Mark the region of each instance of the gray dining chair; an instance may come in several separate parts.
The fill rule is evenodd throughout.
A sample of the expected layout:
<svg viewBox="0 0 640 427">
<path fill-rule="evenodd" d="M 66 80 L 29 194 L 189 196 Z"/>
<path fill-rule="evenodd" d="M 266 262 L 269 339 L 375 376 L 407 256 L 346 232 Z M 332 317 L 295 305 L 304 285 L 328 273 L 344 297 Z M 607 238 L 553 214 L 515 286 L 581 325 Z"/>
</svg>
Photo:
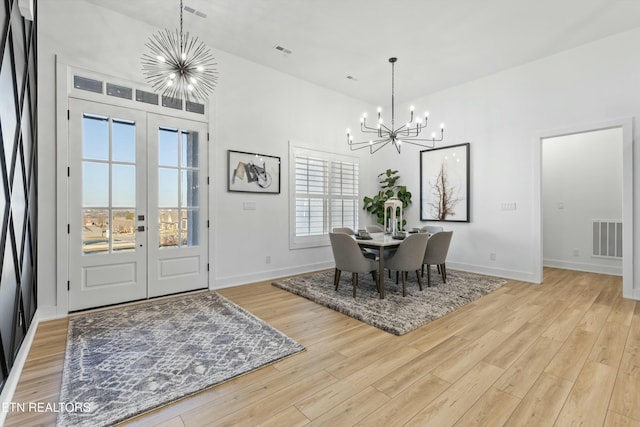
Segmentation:
<svg viewBox="0 0 640 427">
<path fill-rule="evenodd" d="M 378 285 L 378 279 L 377 275 L 378 263 L 373 259 L 368 258 L 363 255 L 356 241 L 348 235 L 343 233 L 329 233 L 330 240 L 336 266 L 334 276 L 334 282 L 335 290 L 338 291 L 340 276 L 342 271 L 352 272 L 353 297 L 356 298 L 356 291 L 358 283 L 358 273 L 371 273 L 375 283 Z"/>
<path fill-rule="evenodd" d="M 406 296 L 406 282 L 409 271 L 415 271 L 420 290 L 422 290 L 422 283 L 420 271 L 427 245 L 428 237 L 427 233 L 419 233 L 410 235 L 404 239 L 393 256 L 386 260 L 385 267 L 389 269 L 401 273 L 402 277 L 402 283 L 403 297 Z"/>
<path fill-rule="evenodd" d="M 373 225 L 369 225 L 365 226 L 365 228 L 369 233 L 384 232 L 384 230 L 382 226 L 375 224 L 371 224 Z"/>
<path fill-rule="evenodd" d="M 419 230 L 422 232 L 433 234 L 444 231 L 444 228 L 441 226 L 432 226 L 428 225 L 423 227 Z"/>
<path fill-rule="evenodd" d="M 346 234 L 350 236 L 355 236 L 355 234 L 354 230 L 348 227 L 334 227 L 332 231 L 335 233 L 339 233 Z M 366 257 L 370 259 L 376 259 L 377 257 L 377 252 L 370 250 L 366 249 L 361 249 L 362 254 Z"/>
<path fill-rule="evenodd" d="M 422 269 L 422 275 L 424 278 L 424 266 L 427 265 L 427 283 L 430 288 L 431 285 L 431 266 L 434 265 L 438 266 L 443 282 L 446 283 L 446 259 L 452 237 L 453 231 L 444 231 L 433 234 L 429 239 L 424 254 Z"/>
<path fill-rule="evenodd" d="M 332 231 L 335 233 L 341 233 L 351 235 L 355 235 L 355 231 L 352 229 L 348 227 L 334 227 Z"/>
</svg>

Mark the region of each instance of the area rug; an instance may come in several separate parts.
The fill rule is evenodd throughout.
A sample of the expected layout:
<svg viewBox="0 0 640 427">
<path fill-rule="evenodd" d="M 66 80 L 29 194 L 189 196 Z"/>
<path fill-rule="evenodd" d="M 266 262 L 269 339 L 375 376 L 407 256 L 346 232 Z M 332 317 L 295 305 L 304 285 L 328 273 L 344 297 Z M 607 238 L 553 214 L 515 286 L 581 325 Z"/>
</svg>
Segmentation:
<svg viewBox="0 0 640 427">
<path fill-rule="evenodd" d="M 70 318 L 60 401 L 64 404 L 56 422 L 60 426 L 98 426 L 111 425 L 277 361 L 305 349 L 301 345 L 215 292 L 206 292 L 134 305 Z"/>
<path fill-rule="evenodd" d="M 353 299 L 353 290 L 350 273 L 343 273 L 340 282 L 339 290 L 335 291 L 333 283 L 334 271 L 321 272 L 273 282 L 273 285 L 335 310 L 373 326 L 396 335 L 402 335 L 445 315 L 464 305 L 473 301 L 505 284 L 506 280 L 499 278 L 457 271 L 447 271 L 447 283 L 442 283 L 441 277 L 434 270 L 432 277 L 432 287 L 426 287 L 426 274 L 423 283 L 423 291 L 420 291 L 415 274 L 410 274 L 406 285 L 407 296 L 403 298 L 401 281 L 396 285 L 395 280 L 385 277 L 385 299 L 380 299 L 374 282 L 370 275 L 359 274 L 357 297 Z"/>
</svg>

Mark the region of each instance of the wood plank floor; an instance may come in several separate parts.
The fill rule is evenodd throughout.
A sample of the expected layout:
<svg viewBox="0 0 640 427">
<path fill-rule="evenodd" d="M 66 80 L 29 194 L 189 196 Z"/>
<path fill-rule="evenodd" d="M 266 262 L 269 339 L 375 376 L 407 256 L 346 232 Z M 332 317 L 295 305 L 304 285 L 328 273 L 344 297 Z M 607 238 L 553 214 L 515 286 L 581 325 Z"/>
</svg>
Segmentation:
<svg viewBox="0 0 640 427">
<path fill-rule="evenodd" d="M 305 352 L 129 421 L 133 426 L 301 426 L 305 425 L 418 426 L 549 426 L 553 425 L 640 426 L 640 304 L 621 298 L 621 279 L 617 277 L 545 268 L 545 284 L 536 285 L 512 281 L 496 291 L 452 313 L 402 337 L 394 336 L 277 288 L 266 282 L 223 290 L 219 292 L 306 346 Z M 40 324 L 13 402 L 58 402 L 67 326 L 67 319 Z M 8 415 L 6 426 L 54 425 L 56 415 L 14 412 Z"/>
</svg>

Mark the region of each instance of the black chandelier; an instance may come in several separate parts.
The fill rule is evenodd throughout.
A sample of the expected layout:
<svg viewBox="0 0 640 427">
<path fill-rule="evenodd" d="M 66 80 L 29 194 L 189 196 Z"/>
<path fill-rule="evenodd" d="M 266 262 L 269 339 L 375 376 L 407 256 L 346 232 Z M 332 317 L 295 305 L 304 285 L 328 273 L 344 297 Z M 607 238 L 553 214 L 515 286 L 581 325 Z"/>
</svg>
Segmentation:
<svg viewBox="0 0 640 427">
<path fill-rule="evenodd" d="M 393 57 L 388 59 L 392 67 L 392 87 L 391 110 L 391 123 L 390 127 L 385 125 L 381 115 L 382 108 L 378 106 L 377 113 L 378 119 L 376 128 L 367 125 L 367 113 L 365 112 L 360 120 L 360 129 L 362 133 L 367 133 L 376 134 L 377 139 L 370 139 L 366 141 L 358 142 L 354 142 L 350 129 L 347 129 L 347 141 L 352 151 L 369 147 L 371 155 L 376 152 L 391 142 L 400 154 L 401 151 L 401 144 L 407 143 L 419 146 L 425 148 L 435 148 L 435 143 L 443 140 L 444 130 L 444 123 L 440 127 L 440 136 L 436 140 L 436 132 L 432 133 L 432 138 L 419 138 L 420 134 L 426 127 L 429 113 L 425 111 L 424 118 L 424 124 L 420 118 L 414 119 L 414 107 L 410 106 L 410 118 L 408 122 L 397 128 L 395 126 L 394 69 L 397 58 Z"/>
<path fill-rule="evenodd" d="M 154 91 L 168 97 L 175 98 L 204 101 L 215 86 L 217 79 L 216 63 L 208 47 L 196 37 L 190 37 L 189 33 L 183 34 L 183 2 L 180 0 L 180 30 L 171 31 L 166 29 L 155 33 L 145 45 L 149 51 L 143 54 L 141 60 L 143 73 L 148 83 L 152 86 Z"/>
</svg>

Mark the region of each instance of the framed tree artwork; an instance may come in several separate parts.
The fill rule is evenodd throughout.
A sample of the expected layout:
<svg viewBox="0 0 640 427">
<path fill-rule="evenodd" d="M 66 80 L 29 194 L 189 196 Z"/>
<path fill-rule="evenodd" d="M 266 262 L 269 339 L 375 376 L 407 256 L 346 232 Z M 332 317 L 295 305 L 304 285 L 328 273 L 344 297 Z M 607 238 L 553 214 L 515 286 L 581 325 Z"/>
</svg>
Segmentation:
<svg viewBox="0 0 640 427">
<path fill-rule="evenodd" d="M 420 221 L 437 221 L 470 222 L 469 208 L 470 204 L 469 181 L 469 163 L 470 143 L 465 143 L 456 145 L 420 151 Z"/>
<path fill-rule="evenodd" d="M 280 157 L 238 151 L 228 150 L 228 191 L 233 192 L 243 192 L 280 194 Z"/>
</svg>

